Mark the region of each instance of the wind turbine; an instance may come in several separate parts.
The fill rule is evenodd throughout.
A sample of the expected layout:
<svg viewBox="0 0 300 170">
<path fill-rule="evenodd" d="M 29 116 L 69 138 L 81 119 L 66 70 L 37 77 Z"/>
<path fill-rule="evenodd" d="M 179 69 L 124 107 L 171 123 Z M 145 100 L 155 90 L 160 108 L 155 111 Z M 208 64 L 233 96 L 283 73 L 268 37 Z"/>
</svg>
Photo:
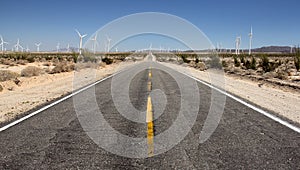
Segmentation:
<svg viewBox="0 0 300 170">
<path fill-rule="evenodd" d="M 1 41 L 1 45 L 0 43 L 2 51 L 3 53 L 4 50 L 4 46 L 5 44 L 9 44 L 9 43 L 4 41 L 2 36 L 0 34 Z"/>
<path fill-rule="evenodd" d="M 94 41 L 93 46 L 93 50 L 94 54 L 96 54 L 96 50 L 98 42 L 97 41 L 98 31 L 93 39 L 90 40 Z"/>
<path fill-rule="evenodd" d="M 252 43 L 253 34 L 252 29 L 252 25 L 250 30 L 249 37 L 249 55 L 251 55 Z"/>
<path fill-rule="evenodd" d="M 35 44 L 37 47 L 37 52 L 39 52 L 39 48 L 41 44 L 42 43 L 35 43 Z"/>
<path fill-rule="evenodd" d="M 29 52 L 31 50 L 28 48 L 28 44 L 26 47 L 26 52 Z"/>
<path fill-rule="evenodd" d="M 236 55 L 239 55 L 240 53 L 240 48 L 241 40 L 241 36 L 240 36 L 236 38 L 236 50 L 235 51 Z"/>
<path fill-rule="evenodd" d="M 67 52 L 71 51 L 70 50 L 70 45 L 68 43 L 67 48 Z"/>
<path fill-rule="evenodd" d="M 112 39 L 108 36 L 106 34 L 107 40 L 107 52 L 109 52 L 110 48 L 110 43 Z"/>
<path fill-rule="evenodd" d="M 20 44 L 19 38 L 18 37 L 17 42 L 14 47 L 16 48 L 16 52 L 20 51 L 19 50 L 19 46 L 22 50 L 23 52 L 23 48 Z"/>
<path fill-rule="evenodd" d="M 79 31 L 76 29 L 75 30 L 77 33 L 80 39 L 79 48 L 79 53 L 81 56 L 82 52 L 82 42 L 83 38 L 87 36 L 87 34 L 81 35 Z"/>
<path fill-rule="evenodd" d="M 59 51 L 60 43 L 58 43 L 56 47 L 57 51 L 58 53 Z"/>
</svg>

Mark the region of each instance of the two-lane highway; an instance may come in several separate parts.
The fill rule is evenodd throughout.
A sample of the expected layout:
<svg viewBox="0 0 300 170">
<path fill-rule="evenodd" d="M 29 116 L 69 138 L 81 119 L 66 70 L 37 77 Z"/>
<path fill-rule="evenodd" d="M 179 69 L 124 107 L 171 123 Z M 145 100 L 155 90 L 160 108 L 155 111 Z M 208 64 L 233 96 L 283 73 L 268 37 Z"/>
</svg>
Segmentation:
<svg viewBox="0 0 300 170">
<path fill-rule="evenodd" d="M 120 80 L 116 81 L 111 77 L 80 93 L 0 133 L 1 142 L 0 169 L 300 169 L 300 134 L 272 120 L 240 103 L 230 98 L 226 99 L 224 112 L 216 130 L 206 142 L 199 144 L 199 136 L 208 114 L 211 104 L 211 97 L 212 89 L 186 76 L 156 62 L 146 61 L 138 64 L 127 70 L 118 74 Z M 133 74 L 133 78 L 129 80 L 128 94 L 131 106 L 124 107 L 128 102 L 122 92 L 127 88 L 122 82 L 126 81 L 126 77 Z M 180 125 L 172 131 L 173 126 L 180 117 L 191 122 L 192 127 L 182 127 L 186 124 Z M 106 127 L 104 123 L 97 122 L 98 109 L 110 128 Z M 181 138 L 189 128 L 191 128 L 179 143 L 174 144 L 174 140 Z M 195 118 L 192 122 L 193 115 L 189 115 L 194 109 L 198 110 Z M 182 91 L 177 79 L 182 81 L 186 91 Z M 188 83 L 196 85 L 197 89 L 189 89 Z M 97 108 L 91 107 L 94 99 L 97 104 Z M 119 93 L 113 94 L 112 89 L 116 89 Z M 185 108 L 182 103 L 186 104 L 191 108 Z M 163 152 L 163 147 L 170 148 Z M 99 134 L 97 140 L 92 138 Z M 100 125 L 89 127 L 87 125 Z M 116 106 L 119 101 L 121 106 Z M 150 60 L 154 59 L 150 55 Z M 111 152 L 120 152 L 120 154 Z"/>
</svg>

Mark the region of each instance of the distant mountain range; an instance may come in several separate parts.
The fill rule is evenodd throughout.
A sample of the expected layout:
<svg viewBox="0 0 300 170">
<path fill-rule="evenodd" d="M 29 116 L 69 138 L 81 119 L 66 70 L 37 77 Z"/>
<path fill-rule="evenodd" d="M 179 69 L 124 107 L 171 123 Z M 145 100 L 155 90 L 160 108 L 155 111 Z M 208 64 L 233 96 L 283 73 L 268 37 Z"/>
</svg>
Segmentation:
<svg viewBox="0 0 300 170">
<path fill-rule="evenodd" d="M 290 53 L 291 51 L 291 47 L 289 46 L 268 46 L 264 47 L 258 48 L 251 50 L 254 52 L 267 52 L 282 53 Z M 295 47 L 293 47 L 293 52 L 295 49 Z"/>
</svg>

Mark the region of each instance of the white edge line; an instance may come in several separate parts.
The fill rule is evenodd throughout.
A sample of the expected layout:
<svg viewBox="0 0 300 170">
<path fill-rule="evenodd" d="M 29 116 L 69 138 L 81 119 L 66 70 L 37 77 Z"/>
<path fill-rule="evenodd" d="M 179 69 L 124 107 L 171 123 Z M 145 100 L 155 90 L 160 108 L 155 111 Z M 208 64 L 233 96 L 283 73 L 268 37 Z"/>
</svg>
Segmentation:
<svg viewBox="0 0 300 170">
<path fill-rule="evenodd" d="M 227 92 L 215 87 L 210 84 L 192 76 L 180 71 L 176 70 L 177 71 L 199 82 L 221 93 L 242 104 L 258 112 L 275 121 L 299 133 L 300 133 L 300 128 L 282 119 L 255 106 L 246 102 L 241 99 L 234 96 L 228 93 Z"/>
<path fill-rule="evenodd" d="M 83 91 L 84 91 L 89 88 L 97 84 L 118 74 L 122 71 L 125 71 L 123 70 L 120 71 L 115 73 L 111 75 L 97 81 L 82 88 L 54 102 L 35 111 L 23 117 L 8 124 L 0 128 L 0 132 L 1 132 L 23 121 L 24 121 L 29 118 L 51 107 L 61 102 L 66 100 Z"/>
</svg>

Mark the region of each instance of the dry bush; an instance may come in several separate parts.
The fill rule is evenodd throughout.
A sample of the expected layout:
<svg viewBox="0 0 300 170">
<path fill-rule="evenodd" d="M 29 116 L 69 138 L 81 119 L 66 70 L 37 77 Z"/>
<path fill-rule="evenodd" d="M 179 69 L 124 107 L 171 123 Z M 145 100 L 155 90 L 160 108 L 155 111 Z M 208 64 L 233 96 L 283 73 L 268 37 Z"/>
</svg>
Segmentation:
<svg viewBox="0 0 300 170">
<path fill-rule="evenodd" d="M 47 63 L 43 63 L 43 66 L 51 66 L 51 62 L 45 62 Z"/>
<path fill-rule="evenodd" d="M 76 68 L 75 68 L 77 71 L 83 69 L 88 68 L 92 68 L 97 69 L 99 65 L 97 63 L 91 62 L 85 62 L 83 63 L 78 63 L 76 64 Z"/>
<path fill-rule="evenodd" d="M 17 59 L 16 64 L 25 65 L 29 62 L 26 60 L 18 60 Z"/>
<path fill-rule="evenodd" d="M 25 68 L 21 71 L 21 76 L 27 77 L 38 76 L 42 74 L 43 72 L 43 70 L 41 68 L 33 66 L 29 66 Z"/>
<path fill-rule="evenodd" d="M 51 72 L 52 74 L 64 72 L 69 72 L 74 70 L 75 69 L 75 65 L 72 63 L 63 62 L 61 63 L 56 64 L 56 65 L 52 70 Z"/>
<path fill-rule="evenodd" d="M 3 82 L 1 81 L 6 81 L 14 79 L 20 76 L 18 75 L 20 74 L 7 70 L 0 70 L 0 81 Z"/>
<path fill-rule="evenodd" d="M 0 86 L 0 92 L 4 91 L 3 90 L 3 88 L 1 84 Z"/>
<path fill-rule="evenodd" d="M 1 62 L 2 64 L 11 66 L 15 64 L 13 62 L 15 61 L 8 59 L 2 59 Z"/>
</svg>

